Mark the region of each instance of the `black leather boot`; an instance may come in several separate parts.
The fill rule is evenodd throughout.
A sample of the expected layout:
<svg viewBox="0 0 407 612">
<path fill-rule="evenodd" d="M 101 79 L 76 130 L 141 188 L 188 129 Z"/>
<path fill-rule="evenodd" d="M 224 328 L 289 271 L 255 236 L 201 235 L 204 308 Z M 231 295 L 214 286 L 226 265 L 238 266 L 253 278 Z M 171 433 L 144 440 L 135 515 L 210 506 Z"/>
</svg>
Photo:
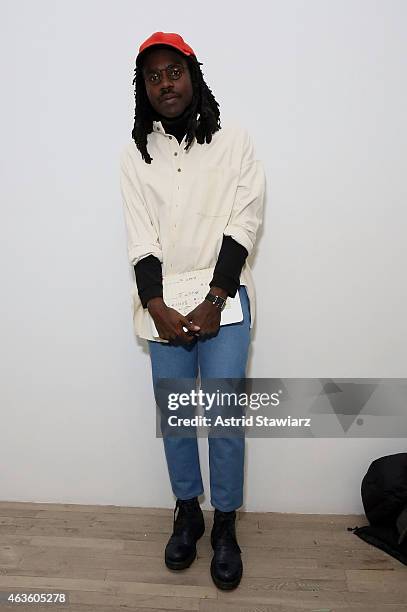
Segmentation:
<svg viewBox="0 0 407 612">
<path fill-rule="evenodd" d="M 211 542 L 214 553 L 211 563 L 211 575 L 215 584 L 219 589 L 226 590 L 230 590 L 235 588 L 239 585 L 243 571 L 243 566 L 241 558 L 241 550 L 237 542 L 236 537 L 235 524 L 236 514 L 235 510 L 228 512 L 222 512 L 215 508 L 214 517 L 214 521 L 211 534 Z"/>
<path fill-rule="evenodd" d="M 181 570 L 190 566 L 196 557 L 196 542 L 203 534 L 205 530 L 204 518 L 197 496 L 189 500 L 183 500 L 177 499 L 174 511 L 174 519 L 173 532 L 167 544 L 165 551 L 165 562 L 167 567 L 174 570 Z M 178 508 L 177 518 L 175 515 Z"/>
</svg>

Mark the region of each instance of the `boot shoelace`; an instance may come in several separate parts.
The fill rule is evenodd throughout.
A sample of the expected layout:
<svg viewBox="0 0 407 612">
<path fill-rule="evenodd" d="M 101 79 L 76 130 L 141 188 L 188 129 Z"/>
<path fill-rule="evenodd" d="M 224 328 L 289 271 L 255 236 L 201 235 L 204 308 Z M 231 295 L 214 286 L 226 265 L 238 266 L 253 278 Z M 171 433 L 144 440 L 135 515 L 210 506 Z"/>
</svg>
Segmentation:
<svg viewBox="0 0 407 612">
<path fill-rule="evenodd" d="M 236 539 L 234 518 L 228 517 L 223 517 L 220 515 L 218 515 L 215 521 L 213 531 L 213 538 L 214 542 L 221 545 L 227 542 L 232 541 L 237 548 L 241 551 Z"/>
<path fill-rule="evenodd" d="M 188 514 L 192 514 L 197 512 L 199 504 L 194 500 L 189 500 L 183 501 L 177 499 L 176 504 L 174 511 L 174 516 L 173 527 L 174 533 L 178 533 L 186 524 L 186 518 Z M 176 517 L 176 515 L 178 509 L 178 513 Z"/>
</svg>

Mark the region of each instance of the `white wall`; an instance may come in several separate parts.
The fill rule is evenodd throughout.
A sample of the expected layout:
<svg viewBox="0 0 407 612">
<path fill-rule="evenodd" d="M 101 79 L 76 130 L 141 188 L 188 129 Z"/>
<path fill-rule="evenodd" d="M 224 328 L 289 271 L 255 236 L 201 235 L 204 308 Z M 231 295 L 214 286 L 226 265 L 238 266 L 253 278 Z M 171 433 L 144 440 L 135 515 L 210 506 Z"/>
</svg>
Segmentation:
<svg viewBox="0 0 407 612">
<path fill-rule="evenodd" d="M 130 292 L 134 274 L 128 263 L 118 178 L 118 155 L 130 136 L 133 120 L 133 61 L 140 43 L 155 30 L 179 31 L 197 52 L 205 77 L 220 104 L 223 118 L 235 117 L 250 130 L 267 171 L 268 185 L 265 222 L 253 266 L 260 301 L 248 375 L 254 377 L 402 377 L 406 375 L 406 181 L 406 2 L 400 1 L 309 0 L 232 3 L 209 1 L 198 11 L 195 3 L 157 1 L 149 11 L 136 1 L 2 1 L 1 63 L 2 231 L 1 363 L 0 500 L 174 507 L 161 440 L 155 437 L 155 414 L 148 352 L 132 332 Z M 362 512 L 359 484 L 372 458 L 406 450 L 406 439 L 330 439 L 249 439 L 247 443 L 246 510 L 329 513 Z M 206 439 L 200 439 L 203 474 L 208 487 Z M 208 488 L 204 506 L 210 509 Z"/>
</svg>

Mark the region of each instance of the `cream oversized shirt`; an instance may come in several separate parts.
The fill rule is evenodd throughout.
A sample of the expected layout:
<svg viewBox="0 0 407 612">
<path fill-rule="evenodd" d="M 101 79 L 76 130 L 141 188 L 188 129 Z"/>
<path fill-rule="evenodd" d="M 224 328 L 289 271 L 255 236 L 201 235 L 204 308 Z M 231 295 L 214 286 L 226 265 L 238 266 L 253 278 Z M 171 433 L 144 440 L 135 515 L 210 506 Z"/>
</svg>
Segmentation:
<svg viewBox="0 0 407 612">
<path fill-rule="evenodd" d="M 186 136 L 180 145 L 174 135 L 166 134 L 161 121 L 153 121 L 153 131 L 148 135 L 147 150 L 153 159 L 150 165 L 144 161 L 133 139 L 123 150 L 120 157 L 120 183 L 127 234 L 128 259 L 132 266 L 151 254 L 161 261 L 163 275 L 187 272 L 215 266 L 224 235 L 229 235 L 246 248 L 250 256 L 255 243 L 257 231 L 262 222 L 266 181 L 262 162 L 256 159 L 252 140 L 246 130 L 233 122 L 214 133 L 210 143 L 199 144 L 195 138 L 186 152 Z M 134 330 L 137 336 L 146 339 L 167 342 L 152 335 L 150 314 L 142 306 L 135 281 L 132 293 Z M 240 284 L 246 286 L 250 304 L 251 328 L 254 322 L 256 305 L 255 286 L 247 258 L 240 274 Z"/>
</svg>

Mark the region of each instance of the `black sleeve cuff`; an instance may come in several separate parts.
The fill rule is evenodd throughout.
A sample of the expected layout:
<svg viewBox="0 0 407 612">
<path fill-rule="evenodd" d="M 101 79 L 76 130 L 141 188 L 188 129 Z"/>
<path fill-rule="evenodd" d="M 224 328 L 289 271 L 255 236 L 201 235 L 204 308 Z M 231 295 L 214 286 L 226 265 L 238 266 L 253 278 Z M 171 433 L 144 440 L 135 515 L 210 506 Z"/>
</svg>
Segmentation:
<svg viewBox="0 0 407 612">
<path fill-rule="evenodd" d="M 144 309 L 146 309 L 149 300 L 155 297 L 163 297 L 163 290 L 162 285 L 153 285 L 148 288 L 140 295 L 140 291 L 139 293 L 140 299 Z"/>
<path fill-rule="evenodd" d="M 221 248 L 219 253 L 212 280 L 209 284 L 210 287 L 215 286 L 225 289 L 230 297 L 235 297 L 240 284 L 240 274 L 248 254 L 247 249 L 242 245 L 229 236 L 224 235 Z"/>
<path fill-rule="evenodd" d="M 163 297 L 162 274 L 162 266 L 160 260 L 156 257 L 150 254 L 149 256 L 140 260 L 134 267 L 138 292 L 143 308 L 147 308 L 147 304 L 148 300 L 154 297 Z"/>
</svg>

